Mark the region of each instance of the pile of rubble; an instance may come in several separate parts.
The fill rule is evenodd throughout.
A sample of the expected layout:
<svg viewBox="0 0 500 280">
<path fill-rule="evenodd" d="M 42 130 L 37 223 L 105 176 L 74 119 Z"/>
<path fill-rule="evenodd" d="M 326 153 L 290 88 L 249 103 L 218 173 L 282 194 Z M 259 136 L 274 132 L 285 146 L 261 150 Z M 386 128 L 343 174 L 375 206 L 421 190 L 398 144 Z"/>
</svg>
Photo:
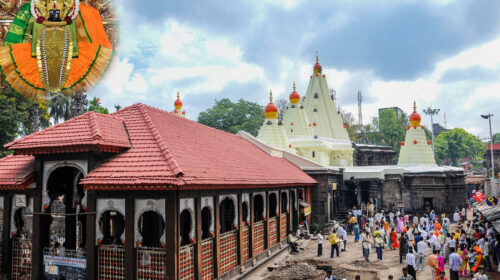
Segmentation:
<svg viewBox="0 0 500 280">
<path fill-rule="evenodd" d="M 318 279 L 326 273 L 318 270 L 316 268 L 305 263 L 293 263 L 285 262 L 287 263 L 277 266 L 271 266 L 267 268 L 272 271 L 266 280 L 279 280 L 283 279 L 296 280 L 301 280 Z"/>
</svg>

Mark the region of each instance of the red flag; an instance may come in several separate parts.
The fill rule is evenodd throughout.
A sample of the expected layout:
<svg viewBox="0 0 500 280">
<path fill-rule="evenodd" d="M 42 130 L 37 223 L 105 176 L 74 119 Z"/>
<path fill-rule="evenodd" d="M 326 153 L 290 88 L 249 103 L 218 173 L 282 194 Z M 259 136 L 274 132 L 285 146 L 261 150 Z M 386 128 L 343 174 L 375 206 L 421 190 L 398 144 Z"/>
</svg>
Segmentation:
<svg viewBox="0 0 500 280">
<path fill-rule="evenodd" d="M 486 197 L 481 191 L 477 191 L 473 196 L 474 199 L 479 203 L 481 203 Z"/>
</svg>

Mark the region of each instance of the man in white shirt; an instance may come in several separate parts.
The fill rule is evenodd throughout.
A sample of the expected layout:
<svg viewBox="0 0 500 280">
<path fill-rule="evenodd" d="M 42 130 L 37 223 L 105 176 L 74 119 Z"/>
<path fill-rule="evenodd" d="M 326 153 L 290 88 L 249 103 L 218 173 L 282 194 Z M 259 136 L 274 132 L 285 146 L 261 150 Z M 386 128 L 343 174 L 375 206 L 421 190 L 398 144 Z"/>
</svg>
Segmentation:
<svg viewBox="0 0 500 280">
<path fill-rule="evenodd" d="M 459 213 L 456 211 L 455 210 L 453 217 L 453 219 L 457 226 L 458 226 L 458 224 L 461 218 Z"/>
<path fill-rule="evenodd" d="M 433 232 L 430 236 L 429 240 L 429 244 L 431 247 L 433 251 L 437 249 L 437 238 L 435 234 Z"/>
<path fill-rule="evenodd" d="M 394 213 L 392 211 L 389 213 L 390 225 L 392 227 L 394 227 Z"/>
<path fill-rule="evenodd" d="M 417 270 L 420 268 L 421 271 L 424 271 L 426 262 L 425 260 L 427 247 L 427 243 L 422 239 L 417 244 L 417 251 L 416 262 Z"/>
<path fill-rule="evenodd" d="M 365 261 L 368 262 L 369 262 L 369 255 L 371 247 L 371 246 L 368 235 L 367 234 L 364 230 L 363 233 L 361 235 L 361 240 L 363 251 L 363 256 L 365 257 Z"/>
<path fill-rule="evenodd" d="M 341 237 L 343 241 L 344 247 L 341 251 L 346 251 L 347 234 L 348 233 L 344 230 L 342 226 L 339 226 L 337 230 L 337 236 Z"/>
<path fill-rule="evenodd" d="M 406 254 L 405 261 L 407 265 L 408 269 L 408 273 L 414 278 L 412 279 L 416 279 L 416 266 L 415 255 L 413 254 L 413 250 L 410 246 L 408 253 Z"/>
<path fill-rule="evenodd" d="M 324 239 L 320 232 L 319 231 L 317 235 L 318 245 L 318 257 L 321 257 L 322 255 L 322 247 L 323 239 Z"/>
</svg>

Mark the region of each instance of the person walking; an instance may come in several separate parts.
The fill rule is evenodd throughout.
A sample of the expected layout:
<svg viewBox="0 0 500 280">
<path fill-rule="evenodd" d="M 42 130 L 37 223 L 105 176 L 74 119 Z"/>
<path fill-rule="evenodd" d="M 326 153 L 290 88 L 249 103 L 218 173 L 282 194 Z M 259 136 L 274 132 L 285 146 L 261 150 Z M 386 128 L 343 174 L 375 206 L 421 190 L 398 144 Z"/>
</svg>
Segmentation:
<svg viewBox="0 0 500 280">
<path fill-rule="evenodd" d="M 354 231 L 355 237 L 354 241 L 357 242 L 358 242 L 360 237 L 359 232 L 360 234 L 360 229 L 358 224 L 355 224 L 354 227 Z"/>
<path fill-rule="evenodd" d="M 337 236 L 339 236 L 342 240 L 343 244 L 343 248 L 342 251 L 346 251 L 347 236 L 347 233 L 345 229 L 341 226 L 339 226 L 337 230 Z"/>
<path fill-rule="evenodd" d="M 394 228 L 391 229 L 390 238 L 389 236 L 391 243 L 390 247 L 392 250 L 399 249 L 400 247 L 397 236 L 396 231 L 395 233 Z M 403 235 L 403 233 L 400 234 Z"/>
<path fill-rule="evenodd" d="M 366 262 L 369 262 L 369 255 L 371 247 L 368 234 L 367 235 L 366 231 L 363 231 L 361 235 L 362 248 L 363 254 L 364 257 Z"/>
<path fill-rule="evenodd" d="M 409 248 L 407 255 L 406 253 L 405 262 L 406 264 L 408 269 L 408 273 L 412 276 L 414 280 L 416 280 L 416 267 L 415 256 L 413 253 L 413 249 L 411 248 Z"/>
<path fill-rule="evenodd" d="M 402 233 L 399 240 L 399 247 L 400 263 L 402 263 L 408 251 L 408 242 L 405 234 L 403 233 Z"/>
<path fill-rule="evenodd" d="M 429 256 L 428 261 L 429 266 L 431 267 L 431 271 L 432 279 L 436 278 L 438 275 L 437 273 L 439 269 L 437 258 L 437 251 L 435 250 L 433 250 L 433 252 L 431 256 Z"/>
<path fill-rule="evenodd" d="M 457 228 L 458 228 L 459 223 L 461 219 L 461 215 L 459 214 L 457 210 L 456 210 L 453 215 L 453 220 L 456 224 Z"/>
<path fill-rule="evenodd" d="M 322 251 L 323 247 L 322 249 L 323 239 L 324 239 L 320 232 L 319 231 L 317 235 L 318 245 L 318 257 L 321 257 L 322 255 Z"/>
<path fill-rule="evenodd" d="M 417 243 L 417 258 L 416 256 L 417 270 L 419 270 L 424 271 L 425 267 L 425 260 L 427 247 L 427 243 L 422 239 Z"/>
<path fill-rule="evenodd" d="M 337 236 L 335 232 L 333 232 L 329 235 L 328 239 L 331 245 L 331 258 L 334 258 L 334 250 L 336 250 L 336 254 L 338 258 L 339 256 L 339 248 L 337 242 Z"/>
<path fill-rule="evenodd" d="M 444 271 L 440 271 L 439 275 L 435 278 L 433 279 L 436 280 L 447 280 L 447 278 L 445 278 L 445 273 Z"/>
<path fill-rule="evenodd" d="M 462 261 L 459 255 L 455 252 L 455 248 L 450 248 L 450 251 L 451 253 L 449 257 L 449 258 L 450 280 L 459 280 L 459 270 L 462 263 Z"/>
<path fill-rule="evenodd" d="M 332 272 L 333 271 L 329 270 L 328 269 L 327 274 L 324 278 L 324 280 L 337 280 L 332 274 Z"/>
<path fill-rule="evenodd" d="M 384 242 L 382 238 L 381 237 L 380 232 L 376 234 L 375 239 L 375 246 L 377 254 L 377 258 L 380 262 L 382 260 L 383 256 L 383 250 Z"/>
</svg>

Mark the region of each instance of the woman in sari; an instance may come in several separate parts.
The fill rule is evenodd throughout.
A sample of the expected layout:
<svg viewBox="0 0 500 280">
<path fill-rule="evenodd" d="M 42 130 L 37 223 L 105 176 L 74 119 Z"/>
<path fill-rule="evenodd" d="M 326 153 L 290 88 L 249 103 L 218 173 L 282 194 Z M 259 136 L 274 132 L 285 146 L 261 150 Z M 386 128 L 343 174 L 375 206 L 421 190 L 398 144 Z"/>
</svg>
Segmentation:
<svg viewBox="0 0 500 280">
<path fill-rule="evenodd" d="M 408 240 L 405 234 L 403 233 L 401 233 L 401 235 L 399 239 L 400 244 L 399 251 L 400 259 L 400 263 L 403 263 L 403 260 L 408 252 Z"/>
<path fill-rule="evenodd" d="M 390 244 L 391 249 L 399 249 L 399 243 L 398 241 L 396 232 L 394 231 L 394 227 L 393 229 L 392 227 L 390 236 L 391 246 Z"/>
<path fill-rule="evenodd" d="M 467 246 L 460 246 L 460 248 L 457 253 L 460 257 L 462 261 L 461 265 L 459 268 L 459 276 L 467 277 L 468 276 L 469 266 L 468 257 L 468 253 L 466 247 Z"/>
</svg>

